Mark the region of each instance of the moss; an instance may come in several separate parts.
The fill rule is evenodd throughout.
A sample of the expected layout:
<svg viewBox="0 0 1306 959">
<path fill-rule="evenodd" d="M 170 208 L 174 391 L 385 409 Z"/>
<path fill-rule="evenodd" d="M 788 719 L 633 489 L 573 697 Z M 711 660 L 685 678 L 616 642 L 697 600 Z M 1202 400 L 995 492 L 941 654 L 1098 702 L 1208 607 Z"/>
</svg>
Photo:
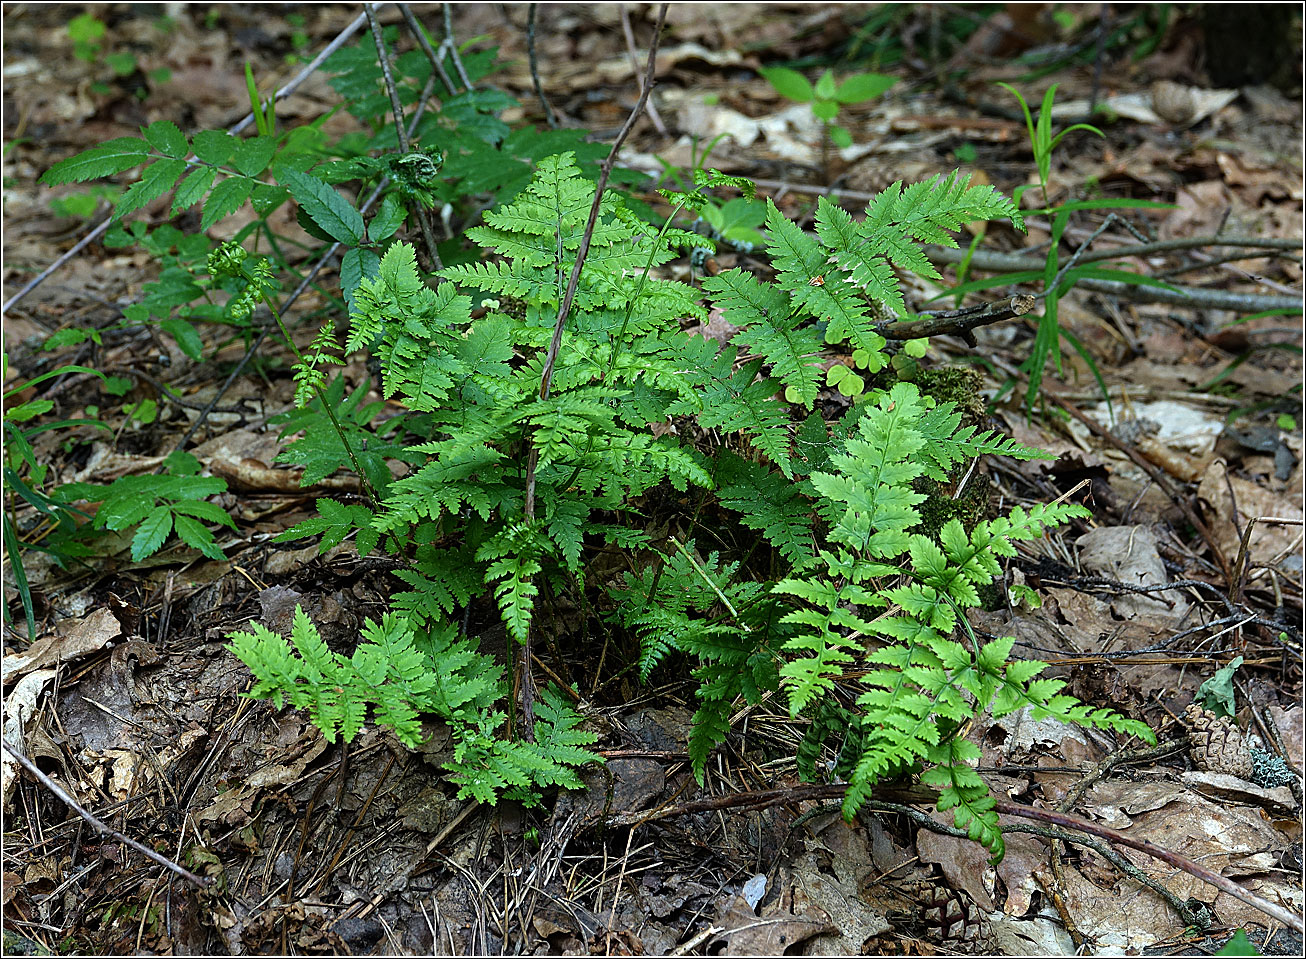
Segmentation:
<svg viewBox="0 0 1306 959">
<path fill-rule="evenodd" d="M 987 473 L 973 472 L 966 478 L 969 462 L 958 465 L 949 482 L 941 483 L 925 478 L 916 480 L 914 488 L 928 497 L 919 507 L 922 518 L 919 530 L 936 540 L 942 527 L 953 518 L 957 519 L 969 534 L 978 523 L 992 516 L 992 483 Z M 953 402 L 962 416 L 962 425 L 983 428 L 987 404 L 981 391 L 982 377 L 976 370 L 966 367 L 945 367 L 916 371 L 914 382 L 923 393 L 932 397 L 938 402 Z M 999 582 L 978 588 L 985 609 L 999 608 L 1005 601 L 1005 594 Z M 958 484 L 966 481 L 960 496 L 954 497 Z"/>
<path fill-rule="evenodd" d="M 961 413 L 963 426 L 978 425 L 985 417 L 987 402 L 981 391 L 982 375 L 971 367 L 949 366 L 935 369 L 918 370 L 913 381 L 922 392 L 932 397 L 938 402 L 954 402 Z"/>
<path fill-rule="evenodd" d="M 913 485 L 917 491 L 925 494 L 927 498 L 919 507 L 921 518 L 920 530 L 936 540 L 942 527 L 952 519 L 958 519 L 968 533 L 989 514 L 991 502 L 991 482 L 988 474 L 972 473 L 959 497 L 954 498 L 956 484 L 960 482 L 962 473 L 951 483 L 941 483 L 925 478 L 919 478 Z"/>
</svg>

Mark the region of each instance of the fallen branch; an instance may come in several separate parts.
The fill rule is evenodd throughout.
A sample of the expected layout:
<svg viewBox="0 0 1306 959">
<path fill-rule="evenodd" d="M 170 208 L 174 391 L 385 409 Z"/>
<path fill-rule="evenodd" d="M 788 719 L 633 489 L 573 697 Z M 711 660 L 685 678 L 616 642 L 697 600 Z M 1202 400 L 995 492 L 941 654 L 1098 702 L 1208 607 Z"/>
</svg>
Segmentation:
<svg viewBox="0 0 1306 959">
<path fill-rule="evenodd" d="M 1006 300 L 965 309 L 924 314 L 922 319 L 896 321 L 877 326 L 875 330 L 887 339 L 896 340 L 907 340 L 935 335 L 960 335 L 969 339 L 970 332 L 975 328 L 1018 317 L 1026 314 L 1033 308 L 1036 298 L 1031 295 L 1017 295 Z"/>
<path fill-rule="evenodd" d="M 126 845 L 202 889 L 208 888 L 213 883 L 211 879 L 197 875 L 148 847 L 105 824 L 82 806 L 57 783 L 37 767 L 35 763 L 21 751 L 4 739 L 0 739 L 0 744 L 20 765 L 57 798 L 100 833 Z"/>
<path fill-rule="evenodd" d="M 1146 840 L 1135 839 L 1117 830 L 1062 812 L 1031 807 L 999 799 L 994 807 L 999 814 L 1038 821 L 1105 839 L 1112 843 L 1134 849 L 1183 871 L 1207 883 L 1300 932 L 1306 931 L 1302 918 L 1264 899 L 1178 853 L 1165 849 Z M 840 785 L 807 785 L 780 789 L 739 793 L 681 804 L 645 812 L 621 813 L 607 817 L 605 823 L 609 826 L 636 826 L 675 816 L 732 808 L 754 810 L 782 803 L 810 800 L 824 801 L 842 799 L 847 787 Z M 935 802 L 938 794 L 929 787 L 918 785 L 906 790 L 912 802 Z M 948 834 L 961 833 L 943 824 L 937 824 Z M 877 797 L 902 790 L 876 790 Z M 908 806 L 890 811 L 907 811 Z M 873 802 L 869 806 L 887 804 Z"/>
</svg>

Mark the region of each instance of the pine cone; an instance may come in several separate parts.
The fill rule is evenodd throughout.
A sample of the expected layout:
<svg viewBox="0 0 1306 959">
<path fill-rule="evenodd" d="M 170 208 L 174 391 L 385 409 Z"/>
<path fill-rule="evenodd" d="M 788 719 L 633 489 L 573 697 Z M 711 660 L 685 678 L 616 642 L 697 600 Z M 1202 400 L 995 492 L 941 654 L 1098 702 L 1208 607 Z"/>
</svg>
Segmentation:
<svg viewBox="0 0 1306 959">
<path fill-rule="evenodd" d="M 1231 775 L 1244 780 L 1251 780 L 1253 776 L 1253 766 L 1249 745 L 1231 717 L 1218 717 L 1211 711 L 1193 703 L 1186 708 L 1183 719 L 1188 728 L 1190 741 L 1190 756 L 1199 770 Z"/>
<path fill-rule="evenodd" d="M 967 894 L 936 881 L 924 885 L 921 897 L 921 922 L 927 935 L 931 940 L 962 953 L 981 953 L 986 951 L 986 943 L 991 934 L 991 924 L 982 911 Z"/>
</svg>

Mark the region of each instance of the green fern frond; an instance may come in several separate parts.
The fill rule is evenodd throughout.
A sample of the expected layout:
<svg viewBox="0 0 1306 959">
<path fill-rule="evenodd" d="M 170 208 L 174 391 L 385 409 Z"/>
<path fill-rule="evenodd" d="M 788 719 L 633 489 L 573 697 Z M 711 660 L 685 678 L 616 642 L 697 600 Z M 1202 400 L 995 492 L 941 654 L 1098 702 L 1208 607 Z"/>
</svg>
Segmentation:
<svg viewBox="0 0 1306 959">
<path fill-rule="evenodd" d="M 759 465 L 724 452 L 718 459 L 719 484 L 718 496 L 722 505 L 737 512 L 742 523 L 762 534 L 798 572 L 810 566 L 815 562 L 811 503 L 800 492 L 796 485 Z"/>
<path fill-rule="evenodd" d="M 731 341 L 762 355 L 786 388 L 786 399 L 810 407 L 820 389 L 821 367 L 814 358 L 819 354 L 822 344 L 814 328 L 800 323 L 785 292 L 776 286 L 761 283 L 753 276 L 738 269 L 732 269 L 704 281 L 704 289 L 715 294 L 714 304 L 725 311 L 727 321 L 743 328 Z"/>
<path fill-rule="evenodd" d="M 539 591 L 533 577 L 543 568 L 539 561 L 544 545 L 536 532 L 528 524 L 518 523 L 506 528 L 483 544 L 476 553 L 477 562 L 489 562 L 485 575 L 486 584 L 494 584 L 494 593 L 509 634 L 519 642 L 526 643 L 535 597 Z"/>
</svg>

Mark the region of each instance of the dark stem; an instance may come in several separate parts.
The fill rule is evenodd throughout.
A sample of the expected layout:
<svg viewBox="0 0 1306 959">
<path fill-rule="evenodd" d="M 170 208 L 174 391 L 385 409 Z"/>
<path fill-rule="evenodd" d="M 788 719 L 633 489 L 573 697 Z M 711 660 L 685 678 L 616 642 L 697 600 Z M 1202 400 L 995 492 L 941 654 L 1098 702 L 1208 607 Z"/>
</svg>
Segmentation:
<svg viewBox="0 0 1306 959">
<path fill-rule="evenodd" d="M 375 11 L 375 4 L 367 3 L 365 9 L 373 36 L 385 84 L 391 103 L 398 145 L 402 154 L 410 153 L 410 140 L 404 126 L 404 110 L 400 102 L 380 24 Z M 420 227 L 433 271 L 443 269 L 432 228 L 420 201 L 414 204 L 412 211 Z"/>
<path fill-rule="evenodd" d="M 472 89 L 472 84 L 460 57 L 455 39 L 452 22 L 451 5 L 447 2 L 442 4 L 443 17 L 445 32 L 445 38 L 444 43 L 447 45 L 456 70 L 467 92 Z"/>
<path fill-rule="evenodd" d="M 557 117 L 543 90 L 538 66 L 535 36 L 538 3 L 530 3 L 528 9 L 527 34 L 528 62 L 535 92 L 545 112 L 547 121 L 550 128 L 554 129 L 558 128 L 559 124 Z"/>
<path fill-rule="evenodd" d="M 548 397 L 564 328 L 597 222 L 605 188 L 619 151 L 644 109 L 653 86 L 657 51 L 669 3 L 662 3 L 648 54 L 646 72 L 639 99 L 614 141 L 609 154 L 601 166 L 594 199 L 559 310 L 541 379 L 540 396 L 544 400 Z M 518 664 L 518 682 L 522 698 L 523 736 L 533 741 L 534 725 L 534 693 L 531 676 L 530 631 L 528 626 L 525 643 Z M 534 523 L 535 514 L 536 472 L 538 461 L 538 451 L 529 435 L 525 482 L 524 517 L 528 524 Z"/>
<path fill-rule="evenodd" d="M 454 83 L 445 70 L 441 59 L 431 45 L 419 23 L 408 4 L 399 4 L 399 9 L 409 29 L 426 56 L 451 97 L 456 93 Z"/>
</svg>

